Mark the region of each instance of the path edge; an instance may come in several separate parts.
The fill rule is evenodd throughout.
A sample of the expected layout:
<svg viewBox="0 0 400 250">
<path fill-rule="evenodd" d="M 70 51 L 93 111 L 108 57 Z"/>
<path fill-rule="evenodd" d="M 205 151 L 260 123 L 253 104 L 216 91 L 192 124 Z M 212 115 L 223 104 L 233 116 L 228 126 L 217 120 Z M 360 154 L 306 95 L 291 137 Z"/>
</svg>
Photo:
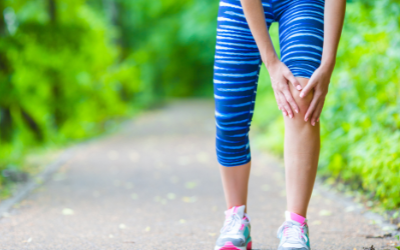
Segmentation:
<svg viewBox="0 0 400 250">
<path fill-rule="evenodd" d="M 113 128 L 95 137 L 89 138 L 83 141 L 71 146 L 66 148 L 57 158 L 57 159 L 46 165 L 42 171 L 38 174 L 29 179 L 26 183 L 22 184 L 14 194 L 9 198 L 1 201 L 0 206 L 0 220 L 8 215 L 13 206 L 25 198 L 35 189 L 40 186 L 44 184 L 50 179 L 51 175 L 55 173 L 58 169 L 72 159 L 75 154 L 80 149 L 85 147 L 95 142 L 99 141 L 120 131 L 130 122 L 134 119 L 130 118 L 132 119 L 127 119 L 121 122 Z"/>
<path fill-rule="evenodd" d="M 381 228 L 381 230 L 388 233 L 392 233 L 392 235 L 398 235 L 400 234 L 396 225 L 393 224 L 388 221 L 381 215 L 375 212 L 370 211 L 363 205 L 354 201 L 353 202 L 353 197 L 347 197 L 341 192 L 337 190 L 332 186 L 324 183 L 321 177 L 317 176 L 314 187 L 314 191 L 316 190 L 321 194 L 326 197 L 344 206 L 347 211 L 345 212 L 355 212 L 360 214 L 370 222 L 374 225 Z"/>
<path fill-rule="evenodd" d="M 22 184 L 14 194 L 10 198 L 3 200 L 0 204 L 0 219 L 7 216 L 12 207 L 16 204 L 21 201 L 25 198 L 35 189 L 43 184 L 50 179 L 51 175 L 55 173 L 60 167 L 70 160 L 73 156 L 75 151 L 77 151 L 77 146 L 64 150 L 58 158 L 54 161 L 46 165 L 42 171 L 38 174 L 29 179 L 26 183 Z"/>
</svg>

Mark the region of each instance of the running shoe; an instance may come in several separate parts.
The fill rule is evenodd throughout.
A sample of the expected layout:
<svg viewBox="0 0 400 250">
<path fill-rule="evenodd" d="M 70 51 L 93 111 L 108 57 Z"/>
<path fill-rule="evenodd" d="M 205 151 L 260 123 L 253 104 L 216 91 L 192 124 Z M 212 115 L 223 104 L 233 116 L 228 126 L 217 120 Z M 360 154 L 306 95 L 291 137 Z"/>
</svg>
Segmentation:
<svg viewBox="0 0 400 250">
<path fill-rule="evenodd" d="M 307 219 L 299 215 L 286 211 L 285 214 L 286 220 L 278 230 L 277 237 L 281 240 L 279 245 L 278 250 L 310 250 L 310 243 L 308 233 L 309 232 L 307 223 Z"/>
<path fill-rule="evenodd" d="M 252 242 L 250 234 L 251 227 L 250 224 L 250 219 L 247 214 L 244 213 L 245 205 L 233 207 L 225 212 L 226 218 L 223 226 L 220 231 L 220 235 L 216 242 L 215 250 L 250 250 L 252 247 Z"/>
</svg>

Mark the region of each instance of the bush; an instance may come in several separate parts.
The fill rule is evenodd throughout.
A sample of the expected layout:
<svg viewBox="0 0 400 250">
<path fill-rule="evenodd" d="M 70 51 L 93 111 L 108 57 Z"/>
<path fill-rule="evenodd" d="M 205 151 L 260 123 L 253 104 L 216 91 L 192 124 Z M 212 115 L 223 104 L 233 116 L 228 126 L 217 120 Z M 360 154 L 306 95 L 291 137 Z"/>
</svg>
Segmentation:
<svg viewBox="0 0 400 250">
<path fill-rule="evenodd" d="M 19 163 L 27 149 L 34 148 L 40 145 L 64 143 L 68 141 L 82 139 L 104 132 L 108 120 L 125 116 L 131 113 L 135 95 L 140 87 L 139 72 L 133 61 L 128 59 L 121 62 L 117 46 L 112 43 L 108 24 L 82 0 L 36 1 L 20 1 L 8 1 L 0 3 L 0 12 L 5 14 L 0 42 L 0 139 L 2 145 L 0 149 L 0 171 L 8 166 L 14 168 L 19 165 L 8 165 L 12 163 Z"/>
<path fill-rule="evenodd" d="M 119 0 L 119 19 L 122 34 L 130 34 L 123 37 L 123 42 L 140 66 L 142 74 L 142 79 L 149 97 L 156 98 L 167 96 L 183 97 L 192 96 L 202 96 L 211 94 L 212 90 L 213 59 L 216 31 L 216 22 L 218 2 L 211 0 L 191 0 L 182 2 L 171 0 L 158 1 L 138 0 Z"/>
</svg>

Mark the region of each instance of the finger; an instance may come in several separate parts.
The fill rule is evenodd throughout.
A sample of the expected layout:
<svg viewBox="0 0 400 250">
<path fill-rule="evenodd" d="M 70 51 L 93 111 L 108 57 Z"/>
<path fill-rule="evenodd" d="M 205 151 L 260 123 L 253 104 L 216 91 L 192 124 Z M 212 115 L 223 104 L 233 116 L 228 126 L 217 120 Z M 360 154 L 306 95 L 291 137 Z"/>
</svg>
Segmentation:
<svg viewBox="0 0 400 250">
<path fill-rule="evenodd" d="M 319 119 L 320 114 L 321 114 L 324 102 L 322 101 L 320 101 L 317 106 L 315 110 L 312 115 L 311 121 L 311 125 L 314 126 L 315 126 L 316 123 Z"/>
<path fill-rule="evenodd" d="M 300 91 L 301 89 L 302 91 L 302 87 L 299 82 L 294 76 L 290 70 L 289 69 L 285 72 L 287 72 L 285 76 L 288 81 L 292 84 L 294 88 Z"/>
<path fill-rule="evenodd" d="M 302 98 L 308 95 L 310 92 L 315 86 L 317 82 L 316 81 L 313 77 L 311 77 L 307 84 L 300 93 L 300 97 Z"/>
<path fill-rule="evenodd" d="M 288 113 L 285 108 L 283 104 L 282 103 L 282 98 L 280 93 L 277 93 L 276 96 L 277 96 L 277 100 L 279 100 L 280 106 L 280 108 L 284 116 L 287 116 L 288 114 Z"/>
<path fill-rule="evenodd" d="M 281 103 L 285 110 L 286 110 L 287 114 L 290 118 L 293 118 L 293 112 L 283 93 L 280 93 L 281 97 L 280 96 Z"/>
<path fill-rule="evenodd" d="M 293 110 L 297 113 L 299 113 L 299 108 L 294 99 L 293 98 L 293 97 L 290 91 L 289 90 L 288 88 L 287 90 L 283 91 L 283 93 L 287 101 L 290 105 Z"/>
<path fill-rule="evenodd" d="M 277 96 L 276 92 L 274 90 L 275 101 L 276 99 L 277 105 L 279 110 L 281 110 L 281 106 L 280 101 Z"/>
<path fill-rule="evenodd" d="M 305 121 L 307 122 L 310 118 L 316 108 L 318 103 L 319 103 L 319 99 L 314 95 L 314 97 L 310 104 L 310 106 L 309 106 L 304 118 Z"/>
</svg>

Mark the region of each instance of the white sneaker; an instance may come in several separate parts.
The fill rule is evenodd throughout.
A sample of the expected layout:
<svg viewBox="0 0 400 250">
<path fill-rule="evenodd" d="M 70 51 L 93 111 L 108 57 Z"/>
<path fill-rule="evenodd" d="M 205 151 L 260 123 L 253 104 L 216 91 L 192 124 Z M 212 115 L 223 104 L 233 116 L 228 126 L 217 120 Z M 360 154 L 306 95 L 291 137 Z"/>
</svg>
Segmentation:
<svg viewBox="0 0 400 250">
<path fill-rule="evenodd" d="M 287 211 L 285 212 L 286 220 L 278 230 L 277 237 L 281 240 L 279 245 L 278 250 L 310 250 L 310 243 L 308 234 L 308 230 L 307 219 L 297 214 Z"/>
<path fill-rule="evenodd" d="M 214 250 L 250 250 L 252 247 L 252 242 L 250 234 L 251 227 L 250 224 L 250 219 L 247 214 L 244 213 L 245 205 L 237 207 L 233 207 L 225 212 L 226 218 L 223 226 L 220 232 L 220 235 L 216 242 Z"/>
</svg>

